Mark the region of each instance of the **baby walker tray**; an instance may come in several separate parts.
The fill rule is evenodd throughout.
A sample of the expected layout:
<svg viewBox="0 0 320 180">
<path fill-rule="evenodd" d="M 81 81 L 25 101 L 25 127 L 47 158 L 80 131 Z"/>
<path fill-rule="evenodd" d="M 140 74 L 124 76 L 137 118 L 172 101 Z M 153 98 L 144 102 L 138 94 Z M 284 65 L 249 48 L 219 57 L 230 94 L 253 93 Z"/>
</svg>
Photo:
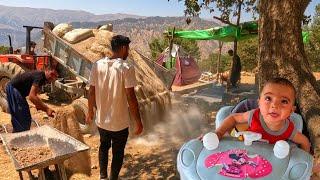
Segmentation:
<svg viewBox="0 0 320 180">
<path fill-rule="evenodd" d="M 313 164 L 313 157 L 309 154 L 293 144 L 290 147 L 289 155 L 281 159 L 275 157 L 273 149 L 274 145 L 263 142 L 254 142 L 249 146 L 244 145 L 244 142 L 238 140 L 232 137 L 224 137 L 220 142 L 218 147 L 213 150 L 207 150 L 203 145 L 202 141 L 195 139 L 191 140 L 183 145 L 179 151 L 177 158 L 177 166 L 181 180 L 209 180 L 246 179 L 263 179 L 267 180 L 274 179 L 303 180 L 310 179 Z"/>
</svg>

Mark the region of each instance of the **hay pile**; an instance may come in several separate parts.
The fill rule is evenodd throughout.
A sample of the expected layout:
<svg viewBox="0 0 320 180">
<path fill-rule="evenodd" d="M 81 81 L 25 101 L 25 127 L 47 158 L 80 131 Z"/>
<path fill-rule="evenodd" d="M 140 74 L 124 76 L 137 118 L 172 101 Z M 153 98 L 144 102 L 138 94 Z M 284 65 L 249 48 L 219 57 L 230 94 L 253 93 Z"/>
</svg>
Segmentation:
<svg viewBox="0 0 320 180">
<path fill-rule="evenodd" d="M 112 55 L 111 52 L 110 47 L 111 49 L 110 43 L 113 33 L 110 32 L 105 30 L 98 30 L 94 29 L 93 32 L 94 36 L 72 45 L 73 47 L 85 57 L 92 62 L 94 62 L 106 56 L 109 57 Z"/>
<path fill-rule="evenodd" d="M 56 114 L 54 118 L 50 118 L 50 125 L 59 130 L 73 137 L 82 142 L 84 142 L 83 136 L 82 135 L 80 131 L 79 123 L 77 122 L 77 118 L 75 112 L 75 111 L 71 105 L 58 109 L 56 109 Z M 92 174 L 91 173 L 91 161 L 90 157 L 89 152 L 82 152 L 73 156 L 64 163 L 67 169 L 71 170 L 74 173 L 80 173 L 88 175 Z"/>
<path fill-rule="evenodd" d="M 128 58 L 134 65 L 136 73 L 136 77 L 139 85 L 135 89 L 135 90 L 139 103 L 140 111 L 145 129 L 146 130 L 150 129 L 152 125 L 162 120 L 166 111 L 170 105 L 170 96 L 169 92 L 161 81 L 138 53 L 133 49 L 131 49 Z M 105 57 L 109 57 L 112 55 L 110 42 L 112 37 L 115 35 L 114 33 L 106 30 L 93 29 L 94 36 L 72 45 L 73 48 L 80 53 L 90 61 L 95 62 L 100 59 Z"/>
</svg>

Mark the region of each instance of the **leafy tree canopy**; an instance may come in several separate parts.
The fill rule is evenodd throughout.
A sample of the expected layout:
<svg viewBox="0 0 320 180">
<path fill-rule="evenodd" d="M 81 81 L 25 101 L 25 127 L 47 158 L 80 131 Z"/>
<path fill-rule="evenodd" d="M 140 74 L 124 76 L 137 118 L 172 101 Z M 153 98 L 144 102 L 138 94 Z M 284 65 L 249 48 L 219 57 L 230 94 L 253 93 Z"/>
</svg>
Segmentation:
<svg viewBox="0 0 320 180">
<path fill-rule="evenodd" d="M 215 11 L 216 9 L 221 13 L 220 17 L 216 17 L 216 18 L 225 23 L 230 24 L 230 18 L 237 16 L 239 11 L 238 12 L 239 5 L 241 5 L 241 9 L 245 10 L 247 12 L 251 12 L 254 17 L 257 11 L 256 4 L 256 0 L 177 0 L 180 1 L 184 1 L 186 9 L 184 11 L 185 15 L 188 16 L 198 16 L 201 12 L 202 9 L 206 9 L 210 11 L 211 13 Z"/>
<path fill-rule="evenodd" d="M 218 58 L 218 54 L 216 53 L 211 53 L 208 58 L 198 63 L 199 67 L 201 71 L 209 71 L 213 73 L 216 73 L 217 71 Z M 219 67 L 219 72 L 223 72 L 229 70 L 230 70 L 231 64 L 231 57 L 227 54 L 222 54 L 221 57 L 221 59 Z"/>
<path fill-rule="evenodd" d="M 196 59 L 200 59 L 200 53 L 199 48 L 196 41 L 194 40 L 190 40 L 179 38 L 174 38 L 173 43 L 178 45 L 181 46 L 184 51 L 189 55 L 195 58 Z M 169 40 L 166 38 L 154 38 L 149 45 L 149 47 L 151 51 L 152 58 L 154 59 L 158 58 L 161 53 L 170 45 Z"/>
<path fill-rule="evenodd" d="M 242 69 L 243 71 L 247 71 L 249 72 L 256 68 L 258 63 L 258 58 L 257 60 L 258 54 L 258 39 L 257 37 L 246 40 L 238 42 L 238 54 L 241 59 Z"/>
<path fill-rule="evenodd" d="M 5 46 L 0 46 L 0 54 L 7 54 L 9 50 L 9 48 Z"/>
<path fill-rule="evenodd" d="M 310 64 L 313 71 L 320 71 L 320 27 L 320 4 L 318 4 L 315 9 L 315 14 L 313 18 L 312 24 L 309 26 L 305 26 L 304 29 L 310 32 L 310 41 L 305 46 L 305 50 Z"/>
</svg>

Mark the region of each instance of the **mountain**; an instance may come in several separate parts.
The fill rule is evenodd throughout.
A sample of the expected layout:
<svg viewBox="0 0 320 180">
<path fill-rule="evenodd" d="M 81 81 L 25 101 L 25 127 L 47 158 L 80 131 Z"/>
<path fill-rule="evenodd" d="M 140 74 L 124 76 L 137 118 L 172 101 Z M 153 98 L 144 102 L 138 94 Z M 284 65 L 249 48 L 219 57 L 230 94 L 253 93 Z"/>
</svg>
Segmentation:
<svg viewBox="0 0 320 180">
<path fill-rule="evenodd" d="M 110 14 L 96 15 L 85 11 L 69 10 L 56 10 L 40 8 L 16 7 L 11 7 L 0 5 L 0 27 L 7 25 L 13 28 L 18 28 L 22 29 L 21 24 L 26 25 L 38 26 L 42 26 L 44 21 L 49 21 L 55 23 L 67 22 L 67 23 L 76 21 L 83 22 L 96 22 L 100 21 L 120 19 L 127 18 L 142 18 L 145 16 L 140 16 L 128 14 Z"/>
<path fill-rule="evenodd" d="M 75 22 L 71 23 L 74 28 L 94 28 L 101 25 L 112 23 L 113 25 L 113 31 L 118 34 L 122 34 L 130 37 L 132 42 L 130 47 L 140 51 L 149 56 L 150 56 L 150 52 L 148 44 L 155 38 L 163 37 L 163 32 L 171 28 L 190 30 L 193 29 L 205 29 L 213 27 L 219 25 L 212 21 L 205 20 L 198 18 L 194 18 L 189 25 L 186 24 L 185 17 L 147 17 L 142 19 L 127 18 L 118 20 L 98 22 Z M 200 49 L 202 58 L 206 58 L 211 52 L 212 54 L 213 49 L 217 47 L 217 41 L 198 41 L 198 45 Z"/>
<path fill-rule="evenodd" d="M 39 8 L 17 7 L 11 7 L 0 5 L 0 45 L 8 45 L 8 34 L 12 35 L 13 45 L 16 46 L 20 46 L 24 44 L 25 38 L 25 30 L 22 25 L 35 26 L 43 27 L 43 22 L 48 21 L 52 22 L 56 24 L 64 22 L 68 23 L 77 21 L 78 22 L 93 22 L 111 20 L 127 18 L 144 18 L 144 16 L 140 16 L 128 14 L 112 14 L 96 15 L 85 11 L 67 10 L 56 10 Z"/>
<path fill-rule="evenodd" d="M 25 30 L 22 25 L 43 26 L 43 21 L 50 21 L 56 24 L 64 22 L 71 23 L 74 28 L 95 28 L 99 25 L 102 25 L 112 23 L 113 27 L 115 33 L 126 35 L 132 40 L 131 47 L 136 49 L 149 56 L 150 52 L 148 44 L 152 39 L 162 37 L 163 32 L 169 28 L 175 27 L 177 29 L 204 29 L 219 25 L 215 22 L 198 18 L 194 18 L 189 25 L 186 24 L 185 17 L 147 17 L 125 14 L 115 14 L 95 15 L 91 13 L 83 11 L 63 10 L 41 9 L 30 8 L 10 7 L 0 5 L 1 10 L 0 13 L 0 45 L 8 45 L 8 33 L 12 36 L 14 47 L 23 46 L 25 43 Z M 205 58 L 217 47 L 217 43 L 214 41 L 199 41 L 198 43 L 201 53 L 201 57 Z M 37 41 L 41 38 L 39 31 L 33 29 L 32 39 Z"/>
</svg>

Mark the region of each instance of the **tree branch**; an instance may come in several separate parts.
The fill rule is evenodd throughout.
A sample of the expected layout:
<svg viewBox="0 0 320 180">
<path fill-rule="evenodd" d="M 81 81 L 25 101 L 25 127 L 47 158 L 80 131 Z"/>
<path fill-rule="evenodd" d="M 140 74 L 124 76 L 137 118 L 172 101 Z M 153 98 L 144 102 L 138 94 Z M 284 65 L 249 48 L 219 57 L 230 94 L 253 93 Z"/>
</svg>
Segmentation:
<svg viewBox="0 0 320 180">
<path fill-rule="evenodd" d="M 228 21 L 216 16 L 213 16 L 213 18 L 218 20 L 226 24 L 237 27 L 237 25 L 233 24 L 229 21 Z"/>
</svg>

